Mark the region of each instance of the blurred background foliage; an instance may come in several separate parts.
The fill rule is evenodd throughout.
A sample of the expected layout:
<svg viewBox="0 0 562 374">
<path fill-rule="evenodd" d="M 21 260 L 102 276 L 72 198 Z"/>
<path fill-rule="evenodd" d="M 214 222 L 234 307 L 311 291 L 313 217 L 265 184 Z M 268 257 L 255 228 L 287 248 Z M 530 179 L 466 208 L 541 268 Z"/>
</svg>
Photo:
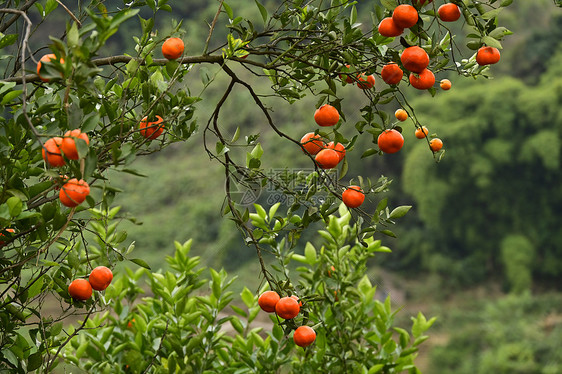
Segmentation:
<svg viewBox="0 0 562 374">
<path fill-rule="evenodd" d="M 381 289 L 404 294 L 405 316 L 410 308 L 438 316 L 437 336 L 427 357 L 431 373 L 562 373 L 560 349 L 562 341 L 562 230 L 562 177 L 560 171 L 562 132 L 562 12 L 549 0 L 517 1 L 500 16 L 513 35 L 505 40 L 501 63 L 491 68 L 493 79 L 473 81 L 450 75 L 454 87 L 450 92 L 440 91 L 434 99 L 426 92 L 414 92 L 404 85 L 420 122 L 443 139 L 447 152 L 441 163 L 434 163 L 426 144 L 413 136 L 414 126 L 410 119 L 403 126 L 406 144 L 399 154 L 360 159 L 370 140 L 362 139 L 348 154 L 349 171 L 344 182 L 361 173 L 376 181 L 381 174 L 395 180 L 386 196 L 393 206 L 406 204 L 415 206 L 397 230 L 398 239 L 384 239 L 394 252 L 380 257 L 372 265 Z M 252 249 L 244 245 L 233 223 L 220 218 L 224 195 L 223 170 L 205 154 L 200 136 L 174 145 L 162 152 L 136 161 L 136 169 L 151 178 L 112 175 L 111 184 L 126 191 L 114 201 L 128 214 L 138 218 L 138 224 L 122 221 L 138 254 L 155 269 L 164 266 L 164 256 L 173 253 L 173 240 L 183 242 L 192 237 L 205 266 L 223 267 L 240 277 L 239 285 L 258 290 L 256 258 Z M 254 105 L 244 105 L 250 98 L 242 91 L 225 104 L 221 126 L 233 133 L 238 125 L 244 130 L 260 132 L 260 140 L 265 152 L 261 163 L 274 170 L 287 167 L 294 170 L 311 168 L 310 160 L 290 142 L 281 139 L 269 129 Z M 218 2 L 193 0 L 173 3 L 174 12 L 156 22 L 164 32 L 171 19 L 182 20 L 188 55 L 200 54 Z M 313 118 L 315 103 L 310 97 L 293 106 L 281 100 L 269 100 L 276 124 L 297 139 L 316 128 Z M 214 75 L 213 67 L 195 68 L 187 87 L 194 96 L 204 91 L 199 74 L 210 74 L 216 81 L 203 92 L 207 99 L 198 104 L 199 127 L 204 126 L 227 82 L 226 76 Z M 354 86 L 338 87 L 348 124 L 359 119 L 358 109 L 367 102 Z M 109 40 L 106 55 L 131 52 L 138 22 L 131 22 Z M 235 13 L 247 17 L 260 14 L 253 1 L 228 0 Z M 251 82 L 257 93 L 268 93 L 268 79 L 254 79 L 240 68 L 236 73 Z M 367 1 L 358 1 L 359 18 L 370 24 L 367 11 L 373 5 Z M 273 193 L 262 191 L 256 202 L 267 205 Z M 227 28 L 214 30 L 226 40 Z M 378 202 L 373 200 L 364 209 L 373 210 Z M 262 2 L 271 7 L 279 2 L 271 0 Z M 397 108 L 388 104 L 389 113 Z M 461 51 L 467 58 L 472 52 Z"/>
</svg>

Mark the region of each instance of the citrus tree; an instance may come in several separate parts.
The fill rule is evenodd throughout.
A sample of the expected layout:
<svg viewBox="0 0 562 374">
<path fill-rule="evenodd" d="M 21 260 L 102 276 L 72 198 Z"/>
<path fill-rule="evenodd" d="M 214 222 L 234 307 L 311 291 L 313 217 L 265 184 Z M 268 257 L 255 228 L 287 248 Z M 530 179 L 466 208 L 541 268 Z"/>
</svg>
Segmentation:
<svg viewBox="0 0 562 374">
<path fill-rule="evenodd" d="M 364 276 L 366 259 L 383 248 L 375 237 L 394 234 L 388 227 L 409 211 L 408 205 L 392 209 L 376 195 L 388 188 L 386 178 L 346 180 L 346 152 L 361 152 L 363 158 L 399 152 L 405 142 L 401 131 L 414 131 L 437 161 L 444 155 L 443 141 L 419 121 L 407 98 L 417 91 L 443 95 L 453 84 L 446 78 L 436 85 L 436 76 L 485 77 L 490 65 L 500 61 L 501 39 L 511 32 L 498 24 L 498 14 L 511 0 L 413 1 L 380 0 L 365 13 L 365 6 L 354 1 L 254 1 L 260 17 L 251 20 L 238 13 L 234 2 L 220 0 L 201 51 L 186 51 L 181 22 L 172 22 L 170 33 L 160 33 L 154 24 L 174 6 L 167 1 L 91 2 L 72 7 L 57 1 L 5 1 L 0 9 L 0 46 L 5 74 L 0 83 L 0 157 L 1 163 L 0 222 L 2 251 L 0 255 L 0 361 L 3 368 L 18 372 L 54 369 L 62 356 L 75 364 L 113 372 L 116 362 L 122 370 L 175 372 L 215 370 L 218 363 L 247 372 L 278 370 L 288 363 L 298 372 L 317 372 L 317 368 L 333 367 L 335 371 L 389 372 L 418 371 L 412 361 L 431 321 L 419 314 L 410 332 L 393 326 L 390 299 L 383 303 L 374 301 L 375 290 Z M 162 274 L 140 270 L 132 278 L 148 277 L 154 296 L 136 305 L 137 285 L 120 277 L 107 289 L 116 262 L 129 261 L 149 270 L 147 262 L 132 255 L 133 247 L 123 245 L 128 233 L 118 230 L 119 208 L 111 205 L 119 189 L 113 186 L 108 172 L 136 174 L 134 160 L 190 138 L 200 133 L 208 157 L 224 166 L 225 192 L 224 215 L 233 220 L 257 256 L 264 286 L 279 295 L 271 334 L 265 339 L 248 327 L 258 311 L 254 292 L 241 294 L 248 311 L 232 306 L 238 317 L 220 315 L 231 300 L 226 274 L 213 270 L 209 297 L 190 295 L 204 284 L 184 245 L 169 262 L 173 271 Z M 238 90 L 245 90 L 262 113 L 264 123 L 294 150 L 295 157 L 308 157 L 312 172 L 270 173 L 262 162 L 263 149 L 258 134 L 239 127 L 230 135 L 224 105 Z M 292 134 L 274 120 L 266 96 L 276 96 L 295 106 L 306 96 L 317 97 L 316 107 L 310 109 L 311 128 L 309 134 Z M 252 191 L 267 186 L 288 197 L 289 204 L 264 207 L 237 200 L 234 190 Z M 196 105 L 220 73 L 230 79 L 212 112 L 198 115 L 206 121 L 199 127 L 195 119 Z M 104 55 L 108 39 L 133 22 L 143 30 L 133 36 L 136 46 L 120 55 Z M 328 225 L 320 234 L 326 241 L 322 249 L 297 244 L 301 233 L 315 223 Z M 342 86 L 352 85 L 365 94 L 367 106 L 342 105 Z M 467 47 L 455 43 L 452 25 L 464 25 Z M 289 273 L 290 261 L 305 262 L 300 278 Z M 62 321 L 73 314 L 81 317 L 78 326 L 65 329 Z M 255 92 L 253 80 L 269 80 L 269 92 Z M 373 147 L 357 149 L 357 138 L 371 138 Z M 213 73 L 192 74 L 198 66 L 215 65 Z M 190 82 L 197 79 L 204 83 L 201 92 L 190 92 Z M 296 345 L 317 344 L 295 353 L 289 335 L 293 333 Z M 346 123 L 346 113 L 360 112 L 360 121 Z M 377 203 L 372 211 L 360 208 L 366 198 Z M 123 323 L 135 318 L 134 332 L 127 332 Z M 229 320 L 236 332 L 230 335 L 221 328 Z M 106 345 L 113 341 L 123 348 L 108 353 Z M 65 22 L 48 23 L 55 14 L 64 15 Z M 266 262 L 266 251 L 279 261 L 273 265 Z M 97 315 L 107 307 L 116 313 Z M 193 356 L 186 356 L 186 349 L 193 349 Z M 389 113 L 389 105 L 400 110 Z M 58 305 L 55 313 L 47 305 Z"/>
</svg>

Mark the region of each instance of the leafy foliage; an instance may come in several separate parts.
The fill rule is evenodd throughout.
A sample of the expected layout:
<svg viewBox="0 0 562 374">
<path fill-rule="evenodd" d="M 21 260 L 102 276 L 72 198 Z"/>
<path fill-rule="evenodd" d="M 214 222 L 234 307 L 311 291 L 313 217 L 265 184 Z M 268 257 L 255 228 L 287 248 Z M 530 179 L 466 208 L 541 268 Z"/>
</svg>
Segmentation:
<svg viewBox="0 0 562 374">
<path fill-rule="evenodd" d="M 336 219 L 347 167 L 344 161 L 340 176 L 321 169 L 311 156 L 311 174 L 267 175 L 261 161 L 265 151 L 259 141 L 260 133 L 237 130 L 232 137 L 224 131 L 224 105 L 239 87 L 247 93 L 269 128 L 299 151 L 300 143 L 277 126 L 262 98 L 271 94 L 292 104 L 309 95 L 317 98 L 317 107 L 328 101 L 342 112 L 339 74 L 350 64 L 347 74 L 374 73 L 387 62 L 398 61 L 401 48 L 418 44 L 427 51 L 435 74 L 449 69 L 465 76 L 485 75 L 488 68 L 476 65 L 474 55 L 460 60 L 454 56 L 455 40 L 431 7 L 420 9 L 421 20 L 398 40 L 380 36 L 373 26 L 398 3 L 384 0 L 371 14 L 370 27 L 360 22 L 355 2 L 334 0 L 329 5 L 323 2 L 282 1 L 273 11 L 255 0 L 257 20 L 240 17 L 237 9 L 220 0 L 200 54 L 172 60 L 159 59 L 157 49 L 166 38 L 184 34 L 181 22 L 171 22 L 165 35 L 154 26 L 158 15 L 173 10 L 168 1 L 136 1 L 120 4 L 94 1 L 71 8 L 50 0 L 29 9 L 33 2 L 19 8 L 19 1 L 1 9 L 0 40 L 5 77 L 0 83 L 0 162 L 0 228 L 5 239 L 0 257 L 0 317 L 1 321 L 0 360 L 2 367 L 15 372 L 53 369 L 70 341 L 76 351 L 65 359 L 72 361 L 87 354 L 89 370 L 109 371 L 115 361 L 131 370 L 160 364 L 181 370 L 191 365 L 199 371 L 216 364 L 223 349 L 241 354 L 222 357 L 233 368 L 250 363 L 251 344 L 269 350 L 257 332 L 241 333 L 243 348 L 231 339 L 224 340 L 220 328 L 230 317 L 218 317 L 231 300 L 226 272 L 211 270 L 210 295 L 189 298 L 190 292 L 202 287 L 196 260 L 187 258 L 188 246 L 178 246 L 172 272 L 148 274 L 155 296 L 133 310 L 138 327 L 132 342 L 111 314 L 95 315 L 101 309 L 111 306 L 118 315 L 129 316 L 121 301 L 141 291 L 134 282 L 143 272 L 131 273 L 119 288 L 83 301 L 71 300 L 66 288 L 71 279 L 85 278 L 96 265 L 113 266 L 127 260 L 147 270 L 151 266 L 143 259 L 130 256 L 134 246 L 124 244 L 128 232 L 117 230 L 118 220 L 125 219 L 111 203 L 121 190 L 112 184 L 111 173 L 141 175 L 133 166 L 135 158 L 156 153 L 176 142 L 184 141 L 196 134 L 195 105 L 220 73 L 229 78 L 202 131 L 204 149 L 209 158 L 223 166 L 226 192 L 223 214 L 230 216 L 242 233 L 245 243 L 255 248 L 264 282 L 286 295 L 299 289 L 291 284 L 288 265 L 302 233 L 312 224 L 328 223 L 328 230 L 320 233 L 334 251 L 347 253 L 359 270 L 343 263 L 346 272 L 337 287 L 360 307 L 329 329 L 318 335 L 345 331 L 360 316 L 373 323 L 363 341 L 356 330 L 341 336 L 338 361 L 319 346 L 315 363 L 370 372 L 416 371 L 413 360 L 418 344 L 425 340 L 423 333 L 433 322 L 420 315 L 413 321 L 412 340 L 404 330 L 393 330 L 390 305 L 373 300 L 374 290 L 366 279 L 356 282 L 371 251 L 382 248 L 372 235 L 396 236 L 388 227 L 407 212 L 408 206 L 391 209 L 383 198 L 373 212 L 358 210 L 350 227 L 348 214 L 342 210 Z M 399 128 L 380 106 L 392 102 L 411 109 L 403 85 L 363 91 L 370 104 L 353 110 L 362 113 L 353 134 L 344 136 L 339 130 L 343 122 L 328 130 L 318 131 L 323 138 L 340 142 L 352 150 L 360 136 L 375 139 L 385 128 Z M 460 2 L 469 29 L 470 49 L 487 43 L 501 48 L 501 40 L 511 32 L 498 26 L 497 15 L 511 1 L 469 1 Z M 255 213 L 232 196 L 234 183 L 246 188 L 270 186 L 293 200 L 282 217 L 255 204 Z M 57 152 L 47 148 L 47 138 L 61 137 L 74 128 L 88 134 L 90 141 L 76 140 L 78 160 L 63 148 L 58 165 L 43 160 Z M 88 182 L 92 192 L 80 206 L 67 209 L 58 200 L 60 186 L 73 177 Z M 142 31 L 132 37 L 135 47 L 118 55 L 101 57 L 110 38 L 124 31 L 133 20 Z M 26 74 L 38 59 L 38 53 L 28 56 L 33 35 L 50 34 L 48 47 L 55 57 L 42 61 L 37 74 Z M 199 94 L 191 94 L 188 83 L 194 66 L 207 64 L 221 67 L 213 74 L 199 70 L 203 86 Z M 362 189 L 372 198 L 389 187 L 387 178 L 358 178 Z M 302 322 L 327 323 L 338 311 L 309 307 Z M 145 137 L 138 127 L 140 122 L 151 123 L 157 117 L 164 131 L 156 137 Z M 238 68 L 272 84 L 267 93 L 257 92 Z M 304 301 L 313 304 L 315 296 L 327 288 L 317 282 L 302 290 Z M 68 17 L 66 22 L 56 22 L 55 31 L 45 29 L 45 20 L 58 9 Z M 80 325 L 66 331 L 61 323 L 66 317 L 79 314 L 85 317 Z M 61 312 L 53 318 L 46 310 L 46 301 L 52 297 L 61 305 Z M 216 26 L 223 23 L 230 32 L 211 45 Z M 304 255 L 313 273 L 318 271 L 310 245 Z M 268 251 L 279 260 L 279 266 L 267 266 L 263 254 Z M 364 158 L 382 153 L 373 147 L 362 152 Z M 194 350 L 186 363 L 182 342 Z M 285 336 L 295 327 L 294 321 L 285 321 Z M 344 360 L 351 353 L 363 357 L 364 361 Z M 108 330 L 98 325 L 107 320 L 115 324 Z M 122 339 L 113 351 L 104 344 Z M 529 157 L 543 156 L 534 145 Z M 253 308 L 247 292 L 243 296 L 249 308 Z M 364 352 L 362 346 L 371 344 L 374 351 Z M 400 335 L 399 343 L 391 339 L 395 331 Z M 280 335 L 272 351 L 282 346 Z M 144 358 L 151 348 L 153 353 L 150 360 Z"/>
</svg>

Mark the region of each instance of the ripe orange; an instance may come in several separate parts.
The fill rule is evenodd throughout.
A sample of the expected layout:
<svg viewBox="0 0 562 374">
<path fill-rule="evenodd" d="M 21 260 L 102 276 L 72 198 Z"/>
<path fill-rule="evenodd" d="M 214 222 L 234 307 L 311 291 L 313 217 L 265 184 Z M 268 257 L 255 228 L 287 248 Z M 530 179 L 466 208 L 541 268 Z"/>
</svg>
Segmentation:
<svg viewBox="0 0 562 374">
<path fill-rule="evenodd" d="M 494 64 L 500 61 L 500 53 L 497 48 L 488 46 L 484 46 L 477 51 L 476 60 L 477 63 L 482 66 L 487 65 Z"/>
<path fill-rule="evenodd" d="M 8 229 L 4 229 L 4 231 L 12 233 L 15 233 L 15 230 L 11 228 L 6 228 Z M 0 240 L 0 241 L 0 246 L 6 245 L 4 244 L 7 242 Z M 0 236 L 5 236 L 4 234 L 0 232 Z"/>
<path fill-rule="evenodd" d="M 68 159 L 77 160 L 79 157 L 75 142 L 75 138 L 79 138 L 84 140 L 89 145 L 89 139 L 86 133 L 82 133 L 80 129 L 76 129 L 71 131 L 67 131 L 64 135 L 60 148 Z"/>
<path fill-rule="evenodd" d="M 44 82 L 49 82 L 50 80 L 41 76 L 40 72 L 42 67 L 42 62 L 49 62 L 55 60 L 56 60 L 56 55 L 51 53 L 52 54 L 47 54 L 41 57 L 37 65 L 37 73 L 40 79 Z M 62 59 L 59 60 L 61 64 L 64 64 L 64 59 L 60 58 Z"/>
<path fill-rule="evenodd" d="M 430 148 L 434 153 L 439 151 L 443 147 L 443 143 L 441 139 L 437 138 L 435 138 L 431 140 L 429 144 L 430 146 Z"/>
<path fill-rule="evenodd" d="M 270 313 L 275 311 L 275 307 L 277 303 L 280 299 L 280 297 L 277 292 L 273 291 L 264 291 L 266 292 L 262 293 L 258 299 L 258 304 L 261 308 L 264 311 Z"/>
<path fill-rule="evenodd" d="M 386 130 L 381 133 L 378 137 L 377 142 L 379 149 L 385 153 L 395 153 L 399 151 L 402 147 L 404 143 L 404 139 L 401 133 L 394 129 L 389 129 L 391 130 Z"/>
<path fill-rule="evenodd" d="M 401 80 L 403 76 L 403 72 L 401 68 L 395 63 L 389 63 L 382 68 L 381 72 L 381 76 L 384 82 L 390 85 L 393 84 L 398 84 Z"/>
<path fill-rule="evenodd" d="M 382 36 L 389 37 L 394 37 L 398 36 L 402 34 L 404 30 L 401 27 L 397 26 L 395 22 L 392 17 L 388 17 L 386 18 L 385 18 L 379 23 L 378 27 L 378 31 Z"/>
<path fill-rule="evenodd" d="M 316 335 L 315 331 L 311 327 L 307 326 L 300 326 L 294 331 L 293 340 L 296 345 L 302 347 L 306 347 L 310 345 L 315 341 Z"/>
<path fill-rule="evenodd" d="M 365 73 L 361 73 L 363 74 L 358 75 L 358 82 L 357 84 L 360 89 L 368 89 L 372 88 L 375 84 L 375 78 L 372 74 L 367 76 Z"/>
<path fill-rule="evenodd" d="M 300 310 L 299 304 L 294 298 L 290 297 L 283 297 L 276 303 L 275 307 L 275 311 L 278 316 L 284 319 L 291 319 L 297 316 Z"/>
<path fill-rule="evenodd" d="M 452 85 L 451 81 L 447 79 L 443 79 L 440 81 L 440 85 L 441 89 L 446 90 L 447 90 L 451 89 Z"/>
<path fill-rule="evenodd" d="M 409 71 L 419 73 L 429 66 L 429 56 L 425 50 L 418 46 L 413 46 L 405 49 L 402 53 L 401 57 L 401 61 L 404 67 Z"/>
<path fill-rule="evenodd" d="M 342 199 L 345 205 L 350 208 L 356 208 L 362 205 L 365 199 L 365 195 L 360 187 L 352 185 L 345 190 L 342 195 Z"/>
<path fill-rule="evenodd" d="M 343 144 L 342 143 L 338 143 L 336 144 L 333 142 L 329 142 L 326 146 L 327 149 L 331 149 L 335 150 L 338 154 L 339 158 L 339 161 L 343 160 L 344 156 L 345 158 L 346 150 Z"/>
<path fill-rule="evenodd" d="M 90 193 L 90 189 L 88 184 L 83 180 L 78 181 L 75 177 L 63 185 L 59 193 L 59 198 L 62 204 L 68 207 L 75 207 L 82 203 Z"/>
<path fill-rule="evenodd" d="M 84 279 L 77 279 L 73 281 L 69 284 L 68 291 L 71 297 L 77 300 L 85 300 L 89 299 L 92 295 L 92 287 L 88 281 Z"/>
<path fill-rule="evenodd" d="M 327 127 L 328 126 L 332 126 L 338 123 L 340 116 L 338 110 L 334 107 L 326 103 L 316 110 L 314 114 L 314 118 L 316 122 L 319 126 Z"/>
<path fill-rule="evenodd" d="M 170 60 L 174 60 L 178 58 L 183 54 L 184 50 L 184 42 L 179 38 L 169 38 L 163 43 L 162 48 L 162 53 L 166 59 Z"/>
<path fill-rule="evenodd" d="M 140 130 L 140 134 L 144 137 L 148 139 L 153 140 L 160 136 L 163 132 L 165 126 L 162 124 L 163 120 L 159 115 L 156 115 L 157 120 L 149 123 L 147 117 L 144 117 L 141 121 L 139 126 Z"/>
<path fill-rule="evenodd" d="M 421 139 L 425 138 L 428 134 L 428 129 L 424 126 L 420 127 L 422 128 L 416 128 L 415 133 L 416 138 Z"/>
<path fill-rule="evenodd" d="M 331 169 L 335 167 L 339 163 L 340 159 L 339 153 L 332 149 L 323 149 L 316 155 L 315 159 L 316 161 L 322 169 Z"/>
<path fill-rule="evenodd" d="M 343 80 L 347 83 L 349 84 L 353 84 L 354 82 L 353 78 L 348 74 L 339 74 L 339 78 Z M 349 64 L 346 64 L 344 69 L 342 70 L 347 73 L 348 72 L 351 70 Z"/>
<path fill-rule="evenodd" d="M 430 89 L 435 83 L 435 77 L 433 73 L 428 69 L 424 69 L 423 71 L 418 74 L 411 73 L 409 77 L 410 84 L 414 87 L 420 90 Z"/>
<path fill-rule="evenodd" d="M 441 5 L 438 9 L 438 14 L 440 19 L 445 22 L 453 22 L 459 19 L 461 15 L 461 12 L 459 7 L 455 4 L 451 3 Z"/>
<path fill-rule="evenodd" d="M 417 23 L 418 19 L 418 12 L 412 5 L 403 4 L 396 7 L 393 12 L 392 18 L 394 22 L 398 27 L 405 28 L 409 28 L 413 26 Z"/>
<path fill-rule="evenodd" d="M 396 119 L 403 122 L 404 121 L 408 118 L 408 114 L 406 111 L 406 110 L 400 108 L 395 111 L 395 115 Z"/>
<path fill-rule="evenodd" d="M 46 163 L 52 167 L 59 167 L 65 165 L 65 161 L 61 153 L 61 147 L 63 139 L 59 137 L 54 137 L 49 139 L 43 144 L 42 151 L 42 156 Z"/>
<path fill-rule="evenodd" d="M 89 281 L 93 289 L 98 291 L 102 291 L 106 289 L 112 281 L 113 277 L 112 271 L 108 268 L 104 266 L 98 266 L 92 270 L 89 276 Z"/>
<path fill-rule="evenodd" d="M 319 152 L 324 148 L 324 143 L 321 136 L 313 133 L 314 132 L 309 132 L 303 136 L 300 142 L 303 147 L 305 151 L 312 155 L 316 155 Z"/>
<path fill-rule="evenodd" d="M 302 302 L 300 300 L 299 302 L 299 297 L 295 295 L 291 295 L 290 297 L 297 301 L 300 308 L 302 306 Z"/>
</svg>

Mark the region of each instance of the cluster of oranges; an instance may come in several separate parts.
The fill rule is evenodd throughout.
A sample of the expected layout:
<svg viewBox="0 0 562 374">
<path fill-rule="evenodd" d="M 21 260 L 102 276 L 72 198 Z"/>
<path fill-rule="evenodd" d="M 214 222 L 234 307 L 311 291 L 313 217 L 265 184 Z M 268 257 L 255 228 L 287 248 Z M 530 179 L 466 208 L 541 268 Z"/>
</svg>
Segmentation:
<svg viewBox="0 0 562 374">
<path fill-rule="evenodd" d="M 421 90 L 425 90 L 433 87 L 435 83 L 435 77 L 432 71 L 428 69 L 430 59 L 426 51 L 422 48 L 418 46 L 412 46 L 404 49 L 400 57 L 401 62 L 404 68 L 410 72 L 409 79 L 410 84 L 414 87 Z M 387 37 L 396 37 L 401 35 L 406 28 L 410 28 L 418 23 L 419 16 L 418 12 L 414 6 L 406 4 L 401 4 L 396 7 L 393 12 L 391 17 L 384 18 L 378 25 L 378 31 L 380 35 Z M 481 66 L 493 64 L 497 63 L 500 59 L 500 54 L 498 48 L 487 46 L 483 46 L 478 51 L 476 55 L 476 62 Z M 455 4 L 451 3 L 447 3 L 440 6 L 437 13 L 440 20 L 444 22 L 452 22 L 456 21 L 460 18 L 461 14 L 460 8 Z M 382 78 L 387 84 L 397 84 L 402 80 L 403 72 L 399 66 L 395 63 L 391 63 L 382 68 L 381 74 Z M 440 85 L 442 89 L 447 90 L 451 88 L 451 82 L 448 80 L 442 80 Z M 423 6 L 426 2 L 425 0 L 417 0 L 413 3 L 419 7 Z"/>
<path fill-rule="evenodd" d="M 69 295 L 74 299 L 83 301 L 87 300 L 92 296 L 93 290 L 102 291 L 108 287 L 113 279 L 113 275 L 111 270 L 104 266 L 98 266 L 92 270 L 87 280 L 80 278 L 71 282 L 68 288 Z"/>
<path fill-rule="evenodd" d="M 89 146 L 89 139 L 86 133 L 82 133 L 80 129 L 65 132 L 64 137 L 53 137 L 47 140 L 43 145 L 42 152 L 42 156 L 47 165 L 54 167 L 63 167 L 66 163 L 65 159 L 78 160 L 79 156 L 76 144 L 76 139 L 82 139 Z M 64 183 L 59 192 L 59 199 L 64 206 L 71 207 L 75 207 L 82 203 L 90 193 L 90 188 L 87 182 L 73 178 Z"/>
<path fill-rule="evenodd" d="M 281 298 L 277 292 L 273 291 L 267 291 L 262 293 L 258 299 L 258 303 L 262 310 L 268 313 L 272 313 L 274 312 L 280 317 L 286 320 L 293 319 L 299 314 L 302 303 L 296 295 L 289 296 Z M 293 340 L 295 344 L 301 347 L 306 347 L 312 344 L 316 338 L 316 333 L 311 327 L 304 325 L 298 327 L 293 334 Z"/>
<path fill-rule="evenodd" d="M 442 140 L 438 138 L 432 138 L 429 143 L 430 149 L 435 153 L 442 149 L 443 144 Z M 416 138 L 421 139 L 426 138 L 429 133 L 426 126 L 417 127 L 414 134 Z M 400 121 L 405 121 L 409 117 L 407 112 L 403 109 L 397 109 L 395 112 L 395 117 Z M 396 141 L 397 145 L 401 146 L 403 143 L 403 138 L 399 138 L 395 135 L 393 136 L 397 139 Z M 385 153 L 393 153 L 387 151 Z M 443 81 L 448 81 L 447 79 Z M 383 147 L 385 146 L 383 143 Z M 380 135 L 379 140 L 380 142 Z M 381 147 L 381 145 L 378 146 Z"/>
</svg>

